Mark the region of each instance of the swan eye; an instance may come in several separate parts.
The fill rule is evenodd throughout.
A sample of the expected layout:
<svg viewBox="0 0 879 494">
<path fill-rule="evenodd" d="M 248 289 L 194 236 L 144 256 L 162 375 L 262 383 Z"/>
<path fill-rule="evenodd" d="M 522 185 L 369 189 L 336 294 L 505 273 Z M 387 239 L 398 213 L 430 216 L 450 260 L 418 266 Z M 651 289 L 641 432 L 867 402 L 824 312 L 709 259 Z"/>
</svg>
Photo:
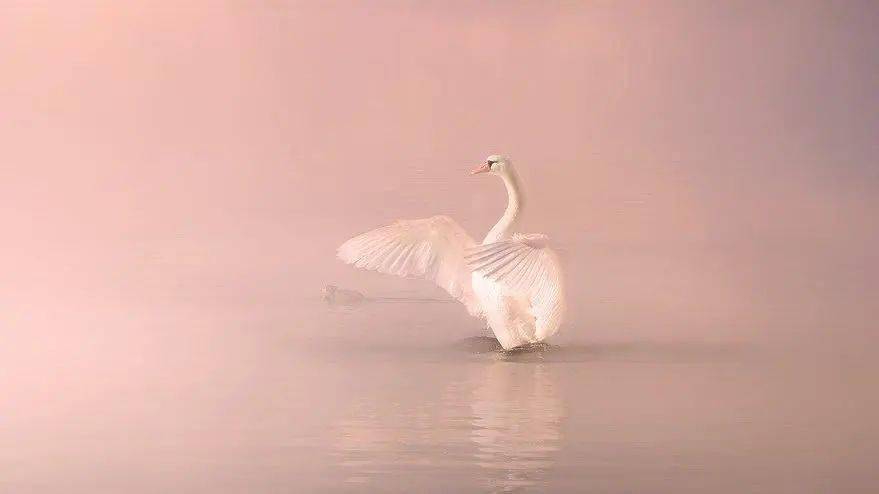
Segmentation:
<svg viewBox="0 0 879 494">
<path fill-rule="evenodd" d="M 489 167 L 491 167 L 497 163 L 497 161 L 495 160 L 487 160 Z"/>
</svg>

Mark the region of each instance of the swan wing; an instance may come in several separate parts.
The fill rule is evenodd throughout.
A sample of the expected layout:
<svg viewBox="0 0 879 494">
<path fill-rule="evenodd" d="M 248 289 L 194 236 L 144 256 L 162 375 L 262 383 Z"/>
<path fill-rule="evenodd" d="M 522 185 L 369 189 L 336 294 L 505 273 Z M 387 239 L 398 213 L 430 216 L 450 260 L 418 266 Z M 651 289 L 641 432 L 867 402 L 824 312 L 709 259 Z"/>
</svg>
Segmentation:
<svg viewBox="0 0 879 494">
<path fill-rule="evenodd" d="M 456 299 L 463 303 L 471 314 L 476 315 L 481 311 L 472 289 L 471 273 L 464 258 L 466 250 L 476 244 L 462 227 L 449 217 L 440 215 L 425 219 L 399 220 L 393 223 L 359 235 L 347 241 L 338 248 L 338 257 L 345 262 L 361 268 L 399 276 L 432 280 Z"/>
<path fill-rule="evenodd" d="M 511 293 L 526 297 L 531 301 L 534 315 L 542 318 L 553 326 L 557 326 L 561 319 L 564 309 L 564 288 L 562 270 L 558 255 L 550 246 L 548 237 L 541 234 L 517 234 L 511 239 L 488 244 L 475 246 L 467 250 L 465 258 L 470 269 L 498 283 Z"/>
</svg>

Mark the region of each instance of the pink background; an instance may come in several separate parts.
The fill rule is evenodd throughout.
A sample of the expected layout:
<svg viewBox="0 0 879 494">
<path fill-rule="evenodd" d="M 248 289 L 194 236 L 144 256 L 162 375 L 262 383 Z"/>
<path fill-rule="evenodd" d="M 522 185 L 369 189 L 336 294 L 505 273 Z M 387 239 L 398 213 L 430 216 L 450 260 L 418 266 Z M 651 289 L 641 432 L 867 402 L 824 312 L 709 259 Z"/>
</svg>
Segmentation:
<svg viewBox="0 0 879 494">
<path fill-rule="evenodd" d="M 393 388 L 413 368 L 379 367 L 377 378 L 356 382 L 363 369 L 332 362 L 318 374 L 302 353 L 331 341 L 343 350 L 382 342 L 443 344 L 480 333 L 482 324 L 454 305 L 406 306 L 329 313 L 318 298 L 323 285 L 333 283 L 377 296 L 442 296 L 433 285 L 357 271 L 335 259 L 335 248 L 348 237 L 399 218 L 449 214 L 480 239 L 501 213 L 505 198 L 499 180 L 466 174 L 490 153 L 506 154 L 515 162 L 530 196 L 523 229 L 550 235 L 562 245 L 570 290 L 570 315 L 556 342 L 573 348 L 615 342 L 734 342 L 778 344 L 782 355 L 831 350 L 837 357 L 817 372 L 810 357 L 795 371 L 713 368 L 619 366 L 611 361 L 550 368 L 496 364 L 470 370 L 490 409 L 507 393 L 539 408 L 538 398 L 514 386 L 521 372 L 541 394 L 555 386 L 561 404 L 548 400 L 548 425 L 571 415 L 570 444 L 606 444 L 632 456 L 617 463 L 621 478 L 655 487 L 656 477 L 632 475 L 624 468 L 671 462 L 684 485 L 699 479 L 731 486 L 736 475 L 772 476 L 789 489 L 792 477 L 825 491 L 824 478 L 873 486 L 876 430 L 874 389 L 879 253 L 879 10 L 874 2 L 781 1 L 505 2 L 216 2 L 22 1 L 0 2 L 0 466 L 0 486 L 19 492 L 267 492 L 281 485 L 318 485 L 339 476 L 313 453 L 283 447 L 317 429 L 325 449 L 342 442 L 323 421 L 344 420 L 347 396 L 421 402 L 445 391 L 453 408 L 474 396 L 442 381 L 464 367 L 422 369 L 426 386 Z M 377 437 L 412 418 L 387 413 L 344 437 Z M 840 360 L 855 370 L 839 373 Z"/>
<path fill-rule="evenodd" d="M 480 238 L 503 208 L 502 186 L 465 175 L 471 166 L 492 152 L 507 154 L 517 164 L 531 198 L 524 229 L 549 234 L 566 246 L 575 332 L 586 338 L 649 338 L 814 332 L 816 336 L 865 331 L 876 315 L 876 299 L 877 203 L 877 11 L 865 3 L 831 7 L 825 2 L 745 2 L 726 5 L 685 2 L 503 3 L 382 2 L 240 3 L 66 3 L 12 2 L 0 17 L 2 180 L 2 319 L 5 326 L 95 318 L 110 306 L 142 307 L 145 316 L 164 303 L 196 298 L 281 301 L 314 294 L 327 281 L 364 290 L 389 281 L 357 274 L 333 258 L 333 248 L 349 236 L 394 219 L 449 213 Z"/>
</svg>

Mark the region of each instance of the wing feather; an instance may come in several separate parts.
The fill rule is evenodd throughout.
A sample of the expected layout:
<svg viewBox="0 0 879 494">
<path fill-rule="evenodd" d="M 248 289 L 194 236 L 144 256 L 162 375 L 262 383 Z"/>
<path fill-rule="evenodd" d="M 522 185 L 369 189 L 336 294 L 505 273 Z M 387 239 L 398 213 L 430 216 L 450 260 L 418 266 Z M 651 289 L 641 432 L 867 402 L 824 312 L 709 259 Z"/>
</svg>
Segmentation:
<svg viewBox="0 0 879 494">
<path fill-rule="evenodd" d="M 476 262 L 484 264 L 490 264 L 504 257 L 516 248 L 516 246 L 504 245 L 499 248 L 488 250 L 481 250 L 473 256 L 472 262 Z"/>
<path fill-rule="evenodd" d="M 535 317 L 544 321 L 543 327 L 555 332 L 564 311 L 564 291 L 562 271 L 558 256 L 550 247 L 547 236 L 537 234 L 516 235 L 512 239 L 474 247 L 468 250 L 465 257 L 470 269 L 498 283 L 511 293 L 526 297 L 532 302 L 532 311 Z"/>
<path fill-rule="evenodd" d="M 433 281 L 466 306 L 470 313 L 476 315 L 481 311 L 472 289 L 471 272 L 465 260 L 465 251 L 475 246 L 474 241 L 455 221 L 446 216 L 435 216 L 430 218 L 411 220 L 399 220 L 393 223 L 359 235 L 347 241 L 338 248 L 338 257 L 345 262 L 362 268 L 399 276 L 427 279 Z"/>
</svg>

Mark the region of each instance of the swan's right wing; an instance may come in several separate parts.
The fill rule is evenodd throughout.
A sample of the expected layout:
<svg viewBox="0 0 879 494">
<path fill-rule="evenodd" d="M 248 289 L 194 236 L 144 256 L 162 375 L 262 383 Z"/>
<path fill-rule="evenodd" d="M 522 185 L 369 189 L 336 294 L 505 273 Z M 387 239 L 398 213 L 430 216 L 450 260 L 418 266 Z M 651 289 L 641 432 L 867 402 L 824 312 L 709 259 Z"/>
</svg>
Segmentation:
<svg viewBox="0 0 879 494">
<path fill-rule="evenodd" d="M 465 258 L 471 270 L 499 284 L 511 293 L 529 298 L 533 302 L 532 310 L 536 316 L 544 321 L 543 326 L 555 331 L 561 321 L 565 308 L 564 284 L 562 271 L 558 256 L 550 246 L 549 238 L 541 234 L 517 234 L 511 239 L 474 247 L 468 250 Z"/>
<path fill-rule="evenodd" d="M 391 224 L 365 233 L 348 240 L 338 248 L 338 258 L 357 267 L 405 277 L 411 277 L 431 280 L 465 305 L 471 314 L 476 315 L 481 311 L 472 289 L 471 272 L 464 259 L 466 249 L 476 245 L 471 237 L 453 220 L 446 216 L 435 216 L 430 218 L 413 220 L 399 220 Z"/>
</svg>

